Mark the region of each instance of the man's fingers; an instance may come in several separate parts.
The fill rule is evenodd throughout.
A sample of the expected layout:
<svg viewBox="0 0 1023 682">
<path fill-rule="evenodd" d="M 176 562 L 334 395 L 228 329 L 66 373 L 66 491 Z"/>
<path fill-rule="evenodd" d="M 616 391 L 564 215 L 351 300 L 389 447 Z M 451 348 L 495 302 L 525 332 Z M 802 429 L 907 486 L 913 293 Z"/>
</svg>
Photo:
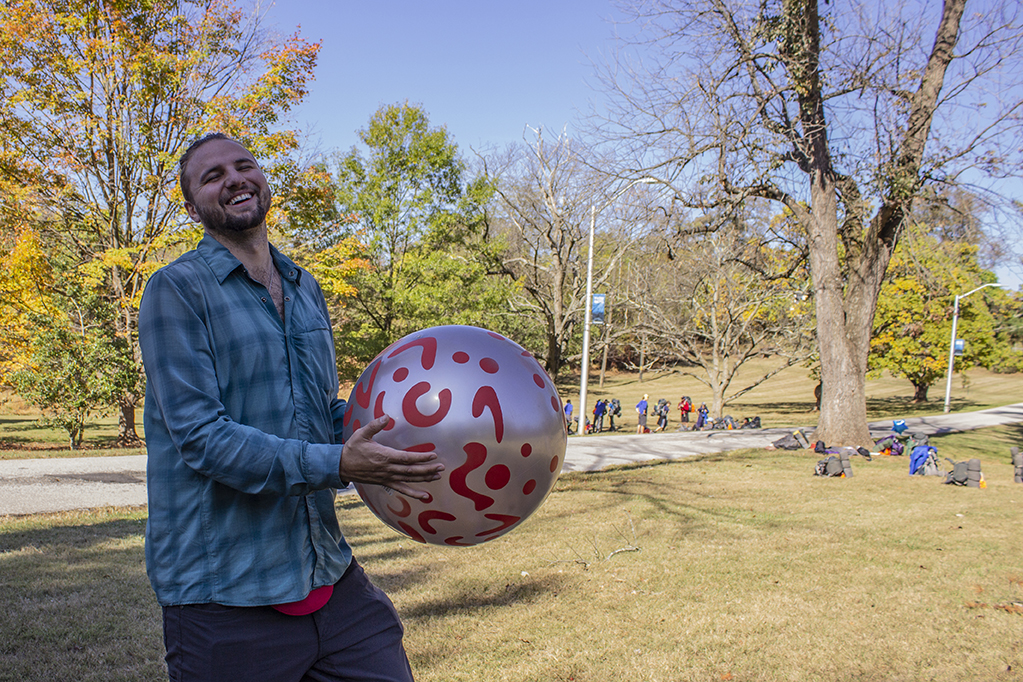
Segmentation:
<svg viewBox="0 0 1023 682">
<path fill-rule="evenodd" d="M 359 436 L 370 440 L 384 429 L 390 420 L 389 416 L 383 415 L 370 422 L 356 432 Z"/>
</svg>

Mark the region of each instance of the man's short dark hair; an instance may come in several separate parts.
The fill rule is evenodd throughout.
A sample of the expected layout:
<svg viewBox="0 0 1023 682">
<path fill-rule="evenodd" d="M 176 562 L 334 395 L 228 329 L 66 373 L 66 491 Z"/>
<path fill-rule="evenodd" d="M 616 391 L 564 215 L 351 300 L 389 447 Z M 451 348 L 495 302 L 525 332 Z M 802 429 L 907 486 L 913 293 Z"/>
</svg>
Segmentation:
<svg viewBox="0 0 1023 682">
<path fill-rule="evenodd" d="M 222 132 L 211 132 L 193 141 L 179 159 L 179 181 L 184 199 L 190 203 L 194 202 L 190 187 L 186 186 L 185 175 L 188 163 L 191 157 L 197 149 L 206 143 L 215 140 L 227 140 L 241 144 L 241 143 Z"/>
</svg>

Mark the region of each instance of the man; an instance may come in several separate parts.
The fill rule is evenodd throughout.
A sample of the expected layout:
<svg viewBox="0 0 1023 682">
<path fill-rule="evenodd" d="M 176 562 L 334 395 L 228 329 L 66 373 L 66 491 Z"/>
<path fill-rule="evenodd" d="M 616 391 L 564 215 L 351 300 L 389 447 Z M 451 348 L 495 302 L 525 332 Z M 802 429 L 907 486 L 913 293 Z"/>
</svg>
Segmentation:
<svg viewBox="0 0 1023 682">
<path fill-rule="evenodd" d="M 200 245 L 151 276 L 140 307 L 139 336 L 147 377 L 145 412 L 149 514 L 146 535 L 147 572 L 163 610 L 167 665 L 171 680 L 412 680 L 402 641 L 403 628 L 389 599 L 366 578 L 339 529 L 334 506 L 335 490 L 351 481 L 382 484 L 412 497 L 426 497 L 414 484 L 438 479 L 443 468 L 434 454 L 397 451 L 372 440 L 388 422 L 384 415 L 340 443 L 345 402 L 339 399 L 332 333 L 322 292 L 313 277 L 269 244 L 265 219 L 272 200 L 267 182 L 251 152 L 220 133 L 197 140 L 181 158 L 180 181 L 188 215 L 205 228 Z"/>
<path fill-rule="evenodd" d="M 603 431 L 603 422 L 604 416 L 607 410 L 607 402 L 602 399 L 596 401 L 594 409 L 594 431 L 598 432 L 598 433 Z"/>
<path fill-rule="evenodd" d="M 644 434 L 647 430 L 648 394 L 644 394 L 641 400 L 637 404 L 635 408 L 638 416 L 637 434 Z"/>
</svg>

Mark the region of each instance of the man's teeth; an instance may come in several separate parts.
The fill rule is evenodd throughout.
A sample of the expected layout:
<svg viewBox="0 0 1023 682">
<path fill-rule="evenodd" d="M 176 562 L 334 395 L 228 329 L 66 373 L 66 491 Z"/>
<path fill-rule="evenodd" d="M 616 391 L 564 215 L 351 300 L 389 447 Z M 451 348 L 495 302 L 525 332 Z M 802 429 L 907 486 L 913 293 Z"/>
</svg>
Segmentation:
<svg viewBox="0 0 1023 682">
<path fill-rule="evenodd" d="M 245 193 L 237 196 L 229 201 L 229 205 L 234 205 L 241 202 L 247 200 L 253 196 L 249 193 Z"/>
</svg>

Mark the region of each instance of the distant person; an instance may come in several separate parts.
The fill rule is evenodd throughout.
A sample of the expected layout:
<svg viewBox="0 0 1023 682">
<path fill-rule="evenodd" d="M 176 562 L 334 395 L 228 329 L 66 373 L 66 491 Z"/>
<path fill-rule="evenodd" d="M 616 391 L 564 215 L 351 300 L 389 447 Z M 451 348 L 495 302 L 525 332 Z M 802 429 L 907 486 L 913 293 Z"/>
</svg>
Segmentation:
<svg viewBox="0 0 1023 682">
<path fill-rule="evenodd" d="M 662 399 L 658 402 L 656 410 L 657 417 L 657 426 L 655 431 L 662 432 L 666 429 L 668 422 L 668 414 L 670 410 L 668 400 Z"/>
<path fill-rule="evenodd" d="M 648 394 L 644 394 L 641 400 L 637 404 L 635 409 L 638 415 L 638 419 L 637 434 L 642 434 L 646 432 L 647 428 Z"/>
<path fill-rule="evenodd" d="M 573 407 L 570 399 L 565 402 L 564 410 L 567 426 L 570 433 L 572 429 Z"/>
<path fill-rule="evenodd" d="M 709 411 L 705 403 L 702 403 L 697 412 L 697 420 L 695 426 L 696 431 L 704 428 L 707 423 L 707 419 L 709 414 Z"/>
<path fill-rule="evenodd" d="M 607 405 L 607 412 L 609 419 L 609 430 L 613 432 L 618 429 L 615 423 L 615 418 L 621 416 L 621 408 L 620 401 L 616 398 L 612 398 Z"/>
<path fill-rule="evenodd" d="M 607 409 L 607 401 L 603 400 L 597 400 L 593 413 L 594 415 L 593 430 L 599 433 L 603 431 L 603 422 Z"/>
<path fill-rule="evenodd" d="M 678 408 L 680 412 L 680 422 L 683 424 L 688 424 L 689 418 L 689 414 L 692 410 L 692 406 L 691 399 L 687 396 L 682 396 L 678 404 Z"/>
</svg>

